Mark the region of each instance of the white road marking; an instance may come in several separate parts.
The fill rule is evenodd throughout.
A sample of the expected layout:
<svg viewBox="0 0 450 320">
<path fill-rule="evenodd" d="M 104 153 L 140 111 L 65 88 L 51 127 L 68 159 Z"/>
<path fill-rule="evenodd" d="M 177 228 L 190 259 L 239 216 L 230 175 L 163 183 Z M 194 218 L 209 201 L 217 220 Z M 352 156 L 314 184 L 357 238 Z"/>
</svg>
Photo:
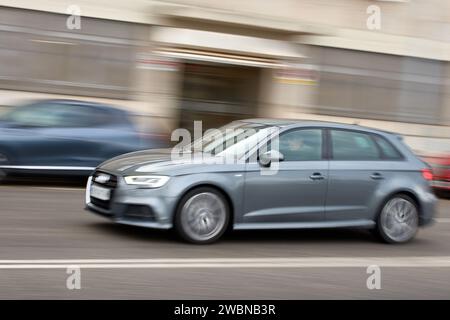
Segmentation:
<svg viewBox="0 0 450 320">
<path fill-rule="evenodd" d="M 438 223 L 450 223 L 450 218 L 435 218 L 435 221 Z"/>
<path fill-rule="evenodd" d="M 134 268 L 147 269 L 156 269 L 169 268 L 174 269 L 197 268 L 338 268 L 366 267 L 370 265 L 377 265 L 381 267 L 405 267 L 418 268 L 441 267 L 450 267 L 450 256 L 431 256 L 425 257 L 420 257 L 315 257 L 293 258 L 218 258 L 154 259 L 72 259 L 64 260 L 60 259 L 16 260 L 0 260 L 0 269 L 65 269 L 71 266 L 76 266 L 86 269 L 130 269 Z"/>
</svg>

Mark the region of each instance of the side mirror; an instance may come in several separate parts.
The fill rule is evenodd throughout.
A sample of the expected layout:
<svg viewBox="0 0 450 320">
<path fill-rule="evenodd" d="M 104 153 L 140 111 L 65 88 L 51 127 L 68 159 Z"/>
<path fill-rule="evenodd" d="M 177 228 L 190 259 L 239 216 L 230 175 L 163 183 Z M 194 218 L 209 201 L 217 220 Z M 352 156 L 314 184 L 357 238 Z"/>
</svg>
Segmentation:
<svg viewBox="0 0 450 320">
<path fill-rule="evenodd" d="M 284 158 L 283 154 L 278 151 L 274 150 L 271 150 L 260 155 L 259 160 L 260 165 L 265 167 L 269 167 L 273 161 L 277 162 L 278 161 L 279 162 L 284 160 Z"/>
</svg>

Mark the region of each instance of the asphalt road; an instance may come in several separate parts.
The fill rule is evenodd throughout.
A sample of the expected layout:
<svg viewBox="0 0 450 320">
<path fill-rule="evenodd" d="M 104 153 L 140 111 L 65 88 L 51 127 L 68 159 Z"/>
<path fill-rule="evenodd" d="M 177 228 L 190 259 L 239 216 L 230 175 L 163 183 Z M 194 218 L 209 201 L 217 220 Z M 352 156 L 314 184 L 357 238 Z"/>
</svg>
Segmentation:
<svg viewBox="0 0 450 320">
<path fill-rule="evenodd" d="M 450 299 L 450 200 L 440 200 L 437 224 L 421 230 L 413 242 L 403 245 L 388 245 L 377 242 L 368 232 L 359 230 L 306 230 L 233 232 L 216 244 L 205 246 L 190 245 L 180 242 L 169 232 L 117 225 L 83 210 L 84 191 L 81 187 L 24 184 L 20 185 L 0 185 L 0 299 L 237 299 L 377 299 L 381 298 L 398 299 Z M 366 283 L 368 278 L 367 267 L 373 264 L 380 266 L 380 289 L 368 289 Z M 80 289 L 68 290 L 67 285 L 68 267 L 80 266 Z"/>
</svg>

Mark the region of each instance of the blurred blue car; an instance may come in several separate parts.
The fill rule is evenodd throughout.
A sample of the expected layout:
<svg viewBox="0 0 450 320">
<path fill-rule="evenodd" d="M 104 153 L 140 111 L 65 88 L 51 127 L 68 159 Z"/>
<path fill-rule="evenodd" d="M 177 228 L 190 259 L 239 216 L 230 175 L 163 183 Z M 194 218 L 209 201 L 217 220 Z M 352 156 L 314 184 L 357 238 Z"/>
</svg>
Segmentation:
<svg viewBox="0 0 450 320">
<path fill-rule="evenodd" d="M 80 175 L 89 175 L 94 168 L 104 161 L 118 155 L 134 151 L 165 146 L 164 140 L 147 135 L 140 134 L 133 125 L 128 112 L 100 104 L 73 100 L 43 100 L 15 108 L 0 116 L 0 171 L 7 174 L 14 173 Z"/>
</svg>

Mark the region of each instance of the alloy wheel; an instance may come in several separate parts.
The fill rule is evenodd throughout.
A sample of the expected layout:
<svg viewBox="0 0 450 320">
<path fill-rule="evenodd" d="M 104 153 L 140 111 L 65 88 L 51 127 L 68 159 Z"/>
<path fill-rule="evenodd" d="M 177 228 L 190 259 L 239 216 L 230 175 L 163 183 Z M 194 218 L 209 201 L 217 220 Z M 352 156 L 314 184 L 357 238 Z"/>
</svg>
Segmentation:
<svg viewBox="0 0 450 320">
<path fill-rule="evenodd" d="M 197 242 L 207 242 L 221 234 L 226 226 L 227 220 L 227 209 L 225 203 L 217 194 L 210 192 L 203 192 L 192 195 L 183 205 L 181 211 L 181 227 L 188 238 Z"/>
<path fill-rule="evenodd" d="M 405 242 L 413 238 L 418 229 L 418 210 L 414 203 L 407 199 L 402 197 L 394 197 L 386 203 L 381 213 L 380 220 L 380 226 L 388 241 L 400 243 Z"/>
</svg>

